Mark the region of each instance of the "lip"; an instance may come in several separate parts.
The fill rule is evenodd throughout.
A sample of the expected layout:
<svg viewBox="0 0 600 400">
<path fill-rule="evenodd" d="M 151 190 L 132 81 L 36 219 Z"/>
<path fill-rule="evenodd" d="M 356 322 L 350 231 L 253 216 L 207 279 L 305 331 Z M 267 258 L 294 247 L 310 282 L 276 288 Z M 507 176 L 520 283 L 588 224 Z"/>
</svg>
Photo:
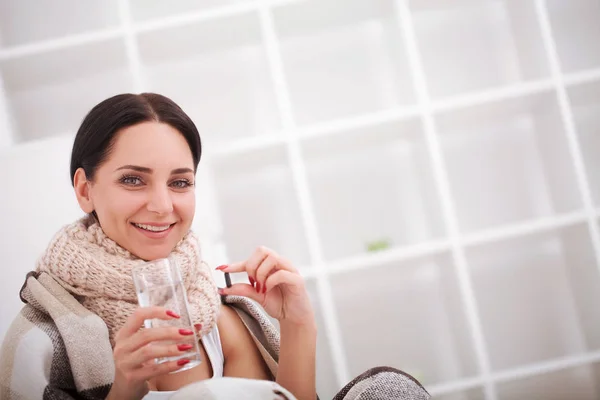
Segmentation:
<svg viewBox="0 0 600 400">
<path fill-rule="evenodd" d="M 171 223 L 168 229 L 164 231 L 158 232 L 154 232 L 145 230 L 138 227 L 132 222 L 131 225 L 133 228 L 147 237 L 153 239 L 163 239 L 168 236 L 173 229 L 176 223 Z M 167 223 L 137 223 L 139 224 L 153 226 L 163 226 Z"/>
</svg>

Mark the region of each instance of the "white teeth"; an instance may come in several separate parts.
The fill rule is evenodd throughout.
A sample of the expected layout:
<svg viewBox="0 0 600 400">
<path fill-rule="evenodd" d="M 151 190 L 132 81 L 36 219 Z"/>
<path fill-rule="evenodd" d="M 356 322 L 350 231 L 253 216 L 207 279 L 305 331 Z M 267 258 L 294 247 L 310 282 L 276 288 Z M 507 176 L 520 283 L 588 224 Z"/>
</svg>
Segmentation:
<svg viewBox="0 0 600 400">
<path fill-rule="evenodd" d="M 154 226 L 142 224 L 134 223 L 134 225 L 142 229 L 154 232 L 159 232 L 166 231 L 172 225 L 158 226 Z"/>
</svg>

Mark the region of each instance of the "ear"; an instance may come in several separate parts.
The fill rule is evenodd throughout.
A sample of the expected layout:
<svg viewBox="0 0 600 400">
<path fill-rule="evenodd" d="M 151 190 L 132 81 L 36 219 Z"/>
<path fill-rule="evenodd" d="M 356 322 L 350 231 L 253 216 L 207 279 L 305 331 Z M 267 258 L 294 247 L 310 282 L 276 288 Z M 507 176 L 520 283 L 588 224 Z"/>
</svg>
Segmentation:
<svg viewBox="0 0 600 400">
<path fill-rule="evenodd" d="M 90 191 L 91 181 L 88 181 L 85 172 L 82 168 L 78 168 L 75 173 L 74 178 L 74 188 L 77 199 L 81 209 L 86 213 L 90 213 L 94 210 L 94 206 L 93 201 L 90 195 Z"/>
</svg>

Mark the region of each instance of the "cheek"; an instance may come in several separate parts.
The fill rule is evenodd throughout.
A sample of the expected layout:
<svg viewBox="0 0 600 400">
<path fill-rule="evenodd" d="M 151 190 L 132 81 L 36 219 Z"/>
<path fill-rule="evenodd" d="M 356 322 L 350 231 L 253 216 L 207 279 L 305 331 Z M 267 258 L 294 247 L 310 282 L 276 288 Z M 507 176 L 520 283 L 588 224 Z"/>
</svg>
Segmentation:
<svg viewBox="0 0 600 400">
<path fill-rule="evenodd" d="M 112 217 L 116 219 L 127 219 L 134 215 L 140 208 L 144 206 L 145 200 L 143 194 L 140 192 L 133 192 L 121 190 L 106 190 L 101 195 L 100 201 L 104 210 L 111 214 Z"/>
<path fill-rule="evenodd" d="M 192 219 L 194 215 L 196 203 L 195 198 L 195 194 L 193 192 L 183 195 L 178 201 L 178 211 L 181 218 L 188 221 Z"/>
</svg>

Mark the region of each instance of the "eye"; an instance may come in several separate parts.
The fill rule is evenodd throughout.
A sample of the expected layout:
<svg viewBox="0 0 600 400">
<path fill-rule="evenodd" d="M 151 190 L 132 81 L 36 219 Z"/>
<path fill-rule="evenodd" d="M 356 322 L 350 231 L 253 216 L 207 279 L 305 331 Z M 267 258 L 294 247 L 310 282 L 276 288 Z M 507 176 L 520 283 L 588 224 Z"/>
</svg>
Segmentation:
<svg viewBox="0 0 600 400">
<path fill-rule="evenodd" d="M 120 178 L 120 182 L 125 185 L 132 186 L 138 186 L 142 184 L 143 183 L 141 179 L 140 178 L 136 176 L 127 175 Z"/>
<path fill-rule="evenodd" d="M 193 183 L 186 179 L 182 179 L 174 181 L 171 184 L 171 186 L 177 189 L 183 189 L 188 188 L 193 186 Z"/>
</svg>

